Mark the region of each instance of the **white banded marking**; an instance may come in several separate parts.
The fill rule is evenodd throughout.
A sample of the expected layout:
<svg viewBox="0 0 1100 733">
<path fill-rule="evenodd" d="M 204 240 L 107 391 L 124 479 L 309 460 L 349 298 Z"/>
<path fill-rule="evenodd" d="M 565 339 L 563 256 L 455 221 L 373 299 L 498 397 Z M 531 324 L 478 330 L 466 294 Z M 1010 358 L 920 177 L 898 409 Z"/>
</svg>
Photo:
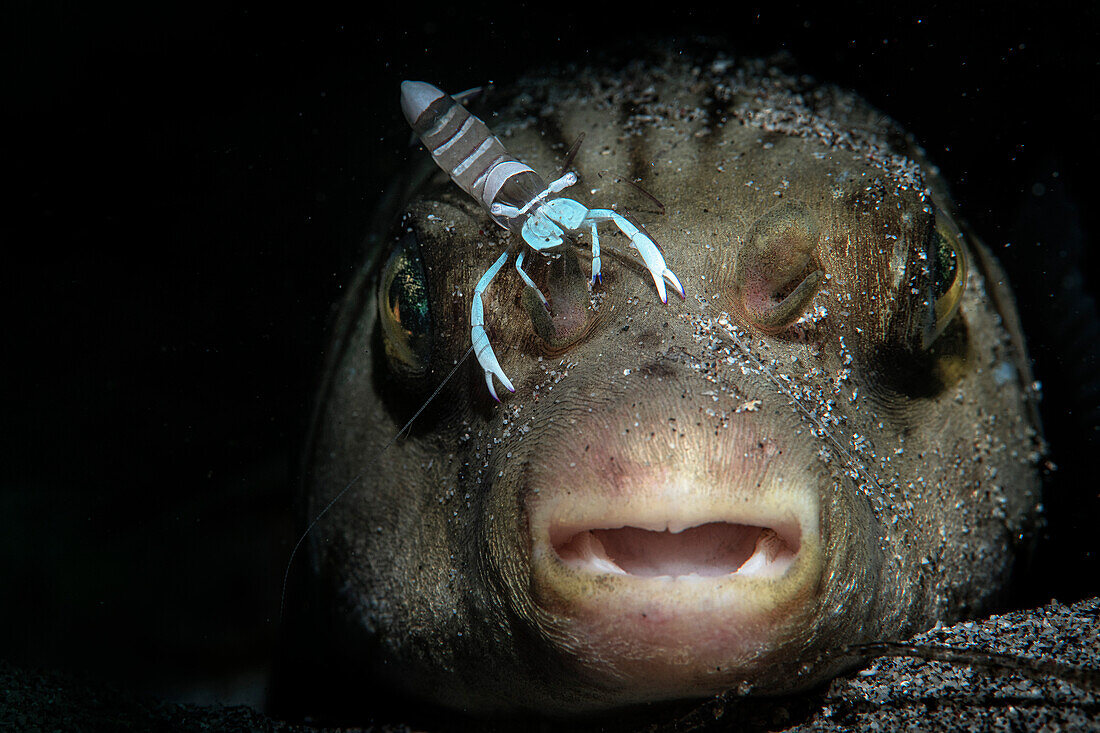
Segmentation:
<svg viewBox="0 0 1100 733">
<path fill-rule="evenodd" d="M 494 142 L 494 138 L 490 136 L 464 160 L 456 166 L 452 172 L 452 177 L 457 177 L 461 175 L 483 155 L 487 152 Z"/>
<path fill-rule="evenodd" d="M 529 166 L 514 160 L 506 160 L 494 166 L 489 173 L 482 195 L 482 201 L 487 208 L 491 208 L 496 196 L 507 181 L 514 176 L 526 172 L 535 172 Z"/>
<path fill-rule="evenodd" d="M 452 137 L 435 148 L 432 154 L 437 156 L 442 154 L 461 139 L 475 123 L 475 117 L 469 116 L 466 121 L 462 124 Z"/>
<path fill-rule="evenodd" d="M 439 116 L 435 123 L 431 128 L 421 135 L 422 140 L 426 138 L 439 133 L 446 124 L 450 122 L 457 112 L 459 105 L 456 103 L 449 107 L 446 112 Z"/>
</svg>

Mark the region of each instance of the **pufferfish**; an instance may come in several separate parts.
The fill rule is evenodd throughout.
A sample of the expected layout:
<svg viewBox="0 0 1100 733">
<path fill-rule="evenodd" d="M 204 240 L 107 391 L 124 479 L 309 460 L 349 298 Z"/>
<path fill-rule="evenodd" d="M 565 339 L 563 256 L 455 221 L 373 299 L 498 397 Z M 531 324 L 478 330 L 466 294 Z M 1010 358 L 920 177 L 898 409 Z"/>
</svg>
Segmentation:
<svg viewBox="0 0 1100 733">
<path fill-rule="evenodd" d="M 591 282 L 591 243 L 583 232 L 528 260 L 525 279 L 500 276 L 483 289 L 484 327 L 516 392 L 499 405 L 485 392 L 483 369 L 463 363 L 405 438 L 378 454 L 470 348 L 472 299 L 487 268 L 523 243 L 495 223 L 490 210 L 437 169 L 407 202 L 342 310 L 308 453 L 305 504 L 310 517 L 359 476 L 310 537 L 316 587 L 328 621 L 310 638 L 341 665 L 342 690 L 365 699 L 381 688 L 475 714 L 520 711 L 571 714 L 734 691 L 758 695 L 802 691 L 854 663 L 838 653 L 852 643 L 903 638 L 988 607 L 1007 583 L 1014 560 L 1031 546 L 1040 503 L 1038 464 L 1043 450 L 1028 359 L 1006 278 L 986 247 L 963 227 L 937 171 L 898 125 L 853 94 L 750 61 L 674 57 L 662 61 L 530 76 L 482 101 L 476 111 L 515 159 L 552 180 L 574 139 L 585 138 L 569 168 L 579 178 L 568 194 L 586 209 L 615 211 L 639 223 L 683 285 L 686 299 L 660 303 L 627 234 L 602 232 L 603 280 Z M 412 161 L 433 165 L 421 149 Z"/>
</svg>

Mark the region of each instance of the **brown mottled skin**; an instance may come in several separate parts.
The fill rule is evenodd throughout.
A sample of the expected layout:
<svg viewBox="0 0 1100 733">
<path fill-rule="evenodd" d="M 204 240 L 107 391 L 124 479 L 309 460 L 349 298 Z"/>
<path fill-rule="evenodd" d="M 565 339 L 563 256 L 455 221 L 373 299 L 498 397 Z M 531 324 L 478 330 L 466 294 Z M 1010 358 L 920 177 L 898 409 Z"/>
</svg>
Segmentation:
<svg viewBox="0 0 1100 733">
<path fill-rule="evenodd" d="M 926 350 L 931 272 L 922 256 L 937 222 L 950 229 L 953 207 L 934 172 L 894 123 L 847 92 L 784 76 L 759 64 L 721 60 L 540 76 L 495 93 L 478 113 L 514 153 L 548 179 L 556 177 L 566 148 L 582 131 L 586 137 L 573 165 L 582 182 L 563 194 L 590 206 L 629 210 L 658 243 L 688 294 L 663 306 L 624 236 L 601 227 L 604 282 L 588 291 L 588 238 L 558 258 L 531 253 L 527 271 L 550 299 L 553 313 L 543 317 L 509 262 L 484 296 L 488 334 L 517 392 L 494 404 L 471 356 L 410 431 L 379 459 L 379 452 L 470 346 L 470 298 L 476 281 L 506 246 L 519 246 L 440 171 L 409 205 L 385 248 L 411 233 L 417 240 L 430 295 L 431 351 L 426 375 L 412 379 L 393 370 L 382 346 L 374 275 L 364 274 L 344 310 L 317 420 L 307 473 L 308 513 L 314 516 L 345 484 L 363 475 L 311 534 L 314 565 L 338 612 L 376 650 L 362 667 L 427 700 L 472 711 L 524 709 L 558 713 L 581 712 L 644 700 L 699 696 L 732 687 L 761 694 L 798 690 L 838 672 L 837 663 L 796 664 L 854 642 L 905 637 L 988 606 L 1007 581 L 1016 554 L 1028 546 L 1039 502 L 1038 460 L 1042 447 L 1029 386 L 1031 379 L 1012 299 L 1000 269 L 976 238 L 964 237 L 969 276 L 959 312 Z M 596 489 L 609 503 L 679 481 L 695 487 L 701 505 L 764 501 L 783 507 L 808 490 L 819 526 L 784 579 L 746 581 L 723 596 L 697 589 L 652 599 L 654 616 L 624 612 L 650 604 L 616 577 L 577 573 L 554 559 L 534 519 Z M 825 273 L 811 292 L 798 294 L 798 311 L 764 322 L 807 274 Z M 684 632 L 672 610 L 691 604 L 693 592 L 716 622 L 714 637 L 694 615 Z M 634 180 L 664 205 L 664 214 L 621 179 Z M 721 614 L 730 597 L 743 624 Z"/>
</svg>

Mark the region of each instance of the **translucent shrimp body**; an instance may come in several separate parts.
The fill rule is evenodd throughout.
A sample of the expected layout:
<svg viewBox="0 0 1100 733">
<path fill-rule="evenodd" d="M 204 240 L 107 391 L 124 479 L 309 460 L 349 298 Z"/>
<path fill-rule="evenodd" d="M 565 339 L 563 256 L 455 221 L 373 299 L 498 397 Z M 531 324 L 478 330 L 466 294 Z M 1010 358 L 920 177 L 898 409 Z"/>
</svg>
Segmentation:
<svg viewBox="0 0 1100 733">
<path fill-rule="evenodd" d="M 520 236 L 531 249 L 539 252 L 562 246 L 566 234 L 591 233 L 592 283 L 602 282 L 599 240 L 597 225 L 610 221 L 626 236 L 641 256 L 652 276 L 662 302 L 667 302 L 665 281 L 683 298 L 684 290 L 676 276 L 668 267 L 654 240 L 641 228 L 611 209 L 590 209 L 575 200 L 558 196 L 562 191 L 577 182 L 577 176 L 571 171 L 548 184 L 534 170 L 511 155 L 486 125 L 451 97 L 432 85 L 424 82 L 406 81 L 401 84 L 401 106 L 406 119 L 440 167 L 449 174 L 454 182 L 482 205 L 499 225 Z M 471 339 L 490 394 L 499 401 L 493 382 L 493 375 L 510 391 L 516 391 L 499 363 L 485 332 L 483 294 L 508 259 L 508 252 L 500 256 L 481 278 L 475 287 L 471 307 Z M 533 287 L 545 306 L 547 300 L 523 269 L 524 253 L 521 249 L 515 260 L 516 269 L 526 284 Z"/>
</svg>

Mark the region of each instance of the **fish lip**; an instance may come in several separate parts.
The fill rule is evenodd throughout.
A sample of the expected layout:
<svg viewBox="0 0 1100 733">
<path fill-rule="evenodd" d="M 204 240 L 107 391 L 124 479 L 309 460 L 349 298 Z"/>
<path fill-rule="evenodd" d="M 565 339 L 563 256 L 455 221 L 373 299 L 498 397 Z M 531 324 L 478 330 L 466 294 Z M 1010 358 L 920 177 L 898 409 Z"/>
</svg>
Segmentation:
<svg viewBox="0 0 1100 733">
<path fill-rule="evenodd" d="M 746 581 L 757 577 L 778 578 L 796 564 L 808 546 L 817 552 L 823 544 L 820 510 L 819 477 L 811 468 L 781 458 L 784 443 L 762 437 L 750 423 L 744 423 L 739 439 L 727 449 L 733 460 L 710 457 L 701 464 L 682 457 L 670 464 L 638 459 L 630 450 L 602 446 L 584 456 L 587 461 L 557 460 L 542 465 L 528 480 L 525 504 L 534 569 L 545 571 L 548 565 L 556 566 L 550 575 L 560 579 L 566 575 L 598 576 L 605 582 L 645 581 L 654 578 L 675 579 L 697 576 L 716 582 Z M 598 549 L 607 537 L 616 545 L 616 534 L 668 533 L 641 540 L 659 554 L 662 546 L 675 547 L 678 540 L 670 535 L 721 535 L 711 543 L 751 541 L 750 552 L 739 560 L 728 552 L 722 552 L 730 566 L 725 573 L 714 563 L 695 574 L 690 569 L 661 572 L 660 566 L 635 572 L 619 563 L 578 562 L 575 544 L 582 539 Z M 756 562 L 741 570 L 762 549 L 777 550 L 784 556 L 783 563 Z M 755 546 L 766 531 L 770 540 L 767 549 Z M 568 470 L 553 469 L 553 463 L 568 465 Z M 750 458 L 751 447 L 760 449 Z"/>
<path fill-rule="evenodd" d="M 806 536 L 818 534 L 817 491 L 805 490 L 763 492 L 753 502 L 733 495 L 727 505 L 715 505 L 714 496 L 695 491 L 690 484 L 663 493 L 659 501 L 635 502 L 628 495 L 612 499 L 597 492 L 569 502 L 543 497 L 556 511 L 533 513 L 531 524 L 536 555 L 559 566 L 561 571 L 612 578 L 621 582 L 654 579 L 672 580 L 687 579 L 717 582 L 781 577 L 798 561 Z"/>
<path fill-rule="evenodd" d="M 756 475 L 725 476 L 718 486 L 695 484 L 698 477 L 682 481 L 667 472 L 654 471 L 663 483 L 641 499 L 597 483 L 584 489 L 542 489 L 528 507 L 531 553 L 531 593 L 543 631 L 549 638 L 568 640 L 562 652 L 575 659 L 585 678 L 607 690 L 617 704 L 711 694 L 741 683 L 787 686 L 797 683 L 773 679 L 779 664 L 811 642 L 826 563 L 818 482 L 806 470 L 799 480 L 759 484 Z M 730 572 L 618 572 L 623 570 L 570 561 L 561 550 L 577 536 L 618 526 L 687 531 L 712 523 L 773 530 L 793 551 L 770 572 L 742 570 L 759 550 Z M 639 473 L 632 472 L 631 490 L 639 489 Z"/>
<path fill-rule="evenodd" d="M 604 691 L 613 705 L 712 694 L 745 682 L 767 689 L 792 689 L 800 684 L 782 666 L 820 642 L 822 591 L 830 587 L 826 576 L 831 517 L 824 504 L 831 478 L 814 459 L 811 445 L 797 438 L 796 425 L 739 413 L 723 423 L 718 441 L 710 426 L 676 405 L 632 400 L 608 405 L 569 423 L 569 434 L 525 464 L 520 496 L 526 573 L 523 611 L 540 638 L 546 639 L 586 684 Z M 614 568 L 572 562 L 559 551 L 579 534 L 627 525 L 652 531 L 701 527 L 709 523 L 772 529 L 794 549 L 788 562 L 771 573 L 714 571 L 616 572 Z"/>
</svg>

